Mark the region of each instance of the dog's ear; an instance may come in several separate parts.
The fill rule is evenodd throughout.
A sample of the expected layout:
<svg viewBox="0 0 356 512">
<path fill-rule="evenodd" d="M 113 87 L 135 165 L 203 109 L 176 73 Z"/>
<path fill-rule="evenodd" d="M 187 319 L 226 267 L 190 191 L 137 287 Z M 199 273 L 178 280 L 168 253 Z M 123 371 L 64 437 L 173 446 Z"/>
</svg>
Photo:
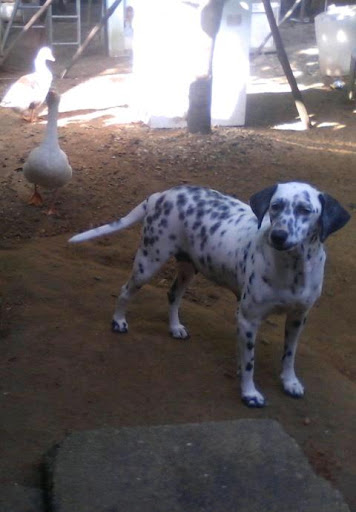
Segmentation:
<svg viewBox="0 0 356 512">
<path fill-rule="evenodd" d="M 253 212 L 256 216 L 258 220 L 258 228 L 260 228 L 263 218 L 269 207 L 271 199 L 274 194 L 276 190 L 278 185 L 274 185 L 263 190 L 253 195 L 250 199 L 250 205 Z"/>
<path fill-rule="evenodd" d="M 320 239 L 323 243 L 329 235 L 334 232 L 340 229 L 348 222 L 350 218 L 350 214 L 340 205 L 338 201 L 329 195 L 325 193 L 319 195 L 319 199 L 322 206 L 322 209 L 320 217 Z"/>
</svg>

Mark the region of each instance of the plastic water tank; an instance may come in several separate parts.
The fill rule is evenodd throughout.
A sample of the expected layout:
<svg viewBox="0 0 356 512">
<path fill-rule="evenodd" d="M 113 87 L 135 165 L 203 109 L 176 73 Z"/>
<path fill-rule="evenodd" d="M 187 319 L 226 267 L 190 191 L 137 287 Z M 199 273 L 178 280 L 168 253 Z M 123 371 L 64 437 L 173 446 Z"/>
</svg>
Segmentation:
<svg viewBox="0 0 356 512">
<path fill-rule="evenodd" d="M 240 126 L 245 124 L 246 96 L 246 88 L 249 75 L 249 51 L 251 20 L 251 2 L 240 0 L 225 0 L 219 31 L 216 37 L 213 60 L 212 102 L 211 111 L 212 124 L 220 126 Z"/>
<path fill-rule="evenodd" d="M 348 75 L 350 70 L 351 52 L 356 46 L 356 5 L 347 5 L 345 6 L 330 6 L 326 12 L 320 14 L 315 17 L 315 22 L 316 40 L 319 52 L 319 63 L 321 74 L 329 76 L 339 76 Z"/>
</svg>

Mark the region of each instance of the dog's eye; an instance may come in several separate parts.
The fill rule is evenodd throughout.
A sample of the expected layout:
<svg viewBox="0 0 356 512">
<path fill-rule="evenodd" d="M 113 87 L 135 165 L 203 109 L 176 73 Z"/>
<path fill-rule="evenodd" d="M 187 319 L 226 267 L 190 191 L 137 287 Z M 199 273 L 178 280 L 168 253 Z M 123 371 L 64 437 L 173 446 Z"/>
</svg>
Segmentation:
<svg viewBox="0 0 356 512">
<path fill-rule="evenodd" d="M 280 200 L 279 202 L 272 203 L 270 207 L 272 212 L 276 212 L 274 213 L 280 212 L 283 208 L 283 204 Z"/>
<path fill-rule="evenodd" d="M 297 209 L 297 214 L 304 215 L 309 215 L 311 213 L 311 209 L 309 207 L 302 205 L 298 205 L 296 211 Z"/>
</svg>

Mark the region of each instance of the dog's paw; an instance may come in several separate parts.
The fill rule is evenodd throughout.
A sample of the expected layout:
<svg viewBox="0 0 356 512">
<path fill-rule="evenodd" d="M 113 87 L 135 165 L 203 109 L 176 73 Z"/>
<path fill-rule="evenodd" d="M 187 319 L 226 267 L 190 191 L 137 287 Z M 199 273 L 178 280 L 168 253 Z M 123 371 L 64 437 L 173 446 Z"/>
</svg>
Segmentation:
<svg viewBox="0 0 356 512">
<path fill-rule="evenodd" d="M 184 340 L 189 338 L 191 336 L 190 335 L 186 328 L 181 324 L 178 325 L 170 328 L 170 333 L 173 338 L 178 339 Z"/>
<path fill-rule="evenodd" d="M 285 393 L 290 396 L 296 398 L 300 398 L 304 396 L 304 387 L 301 383 L 297 378 L 293 378 L 295 379 L 288 379 L 283 380 L 282 378 L 282 382 L 283 388 Z"/>
<path fill-rule="evenodd" d="M 241 396 L 242 401 L 247 407 L 252 408 L 261 408 L 265 406 L 266 405 L 266 401 L 262 394 L 256 391 L 256 393 L 252 395 L 242 395 L 242 398 Z"/>
<path fill-rule="evenodd" d="M 119 322 L 115 320 L 112 320 L 111 327 L 112 332 L 119 333 L 127 333 L 128 331 L 128 325 L 126 321 L 121 321 Z"/>
</svg>

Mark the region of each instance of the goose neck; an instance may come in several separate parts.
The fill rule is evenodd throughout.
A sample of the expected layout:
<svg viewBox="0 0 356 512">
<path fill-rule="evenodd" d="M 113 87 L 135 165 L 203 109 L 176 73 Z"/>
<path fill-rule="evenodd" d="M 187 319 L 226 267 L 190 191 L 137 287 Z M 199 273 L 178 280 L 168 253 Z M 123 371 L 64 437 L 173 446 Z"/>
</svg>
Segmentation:
<svg viewBox="0 0 356 512">
<path fill-rule="evenodd" d="M 51 73 L 51 72 L 47 65 L 46 60 L 43 60 L 41 57 L 40 59 L 36 59 L 35 64 L 35 71 L 39 73 Z"/>
<path fill-rule="evenodd" d="M 58 117 L 58 106 L 56 105 L 52 105 L 48 107 L 48 114 L 46 132 L 45 137 L 45 141 L 53 145 L 59 145 L 58 140 L 57 115 Z"/>
</svg>

